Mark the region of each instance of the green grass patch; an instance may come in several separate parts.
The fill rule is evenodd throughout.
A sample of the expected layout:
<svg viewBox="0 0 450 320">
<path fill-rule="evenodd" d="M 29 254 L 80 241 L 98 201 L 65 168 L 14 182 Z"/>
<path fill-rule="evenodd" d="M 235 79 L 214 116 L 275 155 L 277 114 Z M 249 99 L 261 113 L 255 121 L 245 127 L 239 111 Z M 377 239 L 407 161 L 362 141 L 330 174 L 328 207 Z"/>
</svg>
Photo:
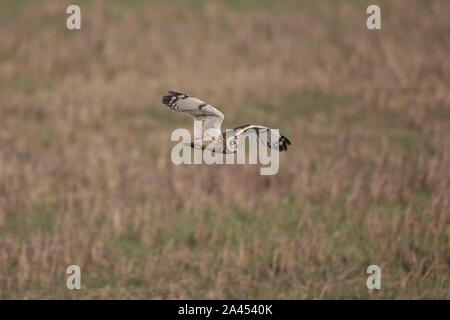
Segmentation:
<svg viewBox="0 0 450 320">
<path fill-rule="evenodd" d="M 186 7 L 198 12 L 203 12 L 207 4 L 215 3 L 222 4 L 227 8 L 237 12 L 242 12 L 244 13 L 262 11 L 269 11 L 273 14 L 295 12 L 306 12 L 312 14 L 320 14 L 323 7 L 327 6 L 337 10 L 337 7 L 343 3 L 346 4 L 362 5 L 368 3 L 363 0 L 346 0 L 342 1 L 326 0 L 283 0 L 279 1 L 265 0 L 168 0 L 154 0 L 150 2 L 145 0 L 131 0 L 127 1 L 117 0 L 109 0 L 104 2 L 111 6 L 117 6 L 132 10 L 141 10 L 146 7 L 153 6 L 159 6 L 168 4 Z"/>
<path fill-rule="evenodd" d="M 107 248 L 112 252 L 132 258 L 143 258 L 147 256 L 148 250 L 141 242 L 137 236 L 127 233 L 123 233 L 113 240 L 107 244 Z"/>
<path fill-rule="evenodd" d="M 52 206 L 36 205 L 30 210 L 17 211 L 6 214 L 6 220 L 5 227 L 0 229 L 0 235 L 14 235 L 22 239 L 27 239 L 32 233 L 41 232 L 45 234 L 49 234 L 53 232 L 58 213 L 57 209 Z"/>
<path fill-rule="evenodd" d="M 54 79 L 50 78 L 34 77 L 27 75 L 17 76 L 10 79 L 1 81 L 1 85 L 6 88 L 14 92 L 22 93 L 28 96 L 32 95 L 37 91 L 42 89 L 51 90 L 53 89 L 56 83 Z"/>
</svg>

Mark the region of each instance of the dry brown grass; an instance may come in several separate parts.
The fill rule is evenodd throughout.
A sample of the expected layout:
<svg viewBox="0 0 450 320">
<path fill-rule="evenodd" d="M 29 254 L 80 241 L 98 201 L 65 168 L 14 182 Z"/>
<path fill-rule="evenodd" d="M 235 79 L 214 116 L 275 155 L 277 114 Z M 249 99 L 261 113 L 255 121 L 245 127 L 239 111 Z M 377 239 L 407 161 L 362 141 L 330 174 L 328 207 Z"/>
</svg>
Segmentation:
<svg viewBox="0 0 450 320">
<path fill-rule="evenodd" d="M 383 31 L 368 31 L 365 26 L 367 1 L 288 2 L 274 7 L 270 1 L 226 2 L 179 1 L 175 4 L 134 1 L 127 5 L 114 1 L 82 2 L 82 31 L 67 31 L 65 8 L 71 1 L 20 2 L 2 0 L 0 39 L 0 298 L 239 298 L 449 298 L 450 129 L 449 1 L 382 1 Z M 281 167 L 278 176 L 260 176 L 257 166 L 174 166 L 170 160 L 170 130 L 191 125 L 190 120 L 165 110 L 158 101 L 168 89 L 186 91 L 219 107 L 226 114 L 225 129 L 251 121 L 283 129 L 293 143 L 288 153 L 281 154 Z M 382 267 L 382 290 L 376 293 L 367 291 L 365 270 L 370 263 Z M 78 264 L 82 271 L 82 291 L 69 291 L 65 286 L 67 265 Z"/>
</svg>

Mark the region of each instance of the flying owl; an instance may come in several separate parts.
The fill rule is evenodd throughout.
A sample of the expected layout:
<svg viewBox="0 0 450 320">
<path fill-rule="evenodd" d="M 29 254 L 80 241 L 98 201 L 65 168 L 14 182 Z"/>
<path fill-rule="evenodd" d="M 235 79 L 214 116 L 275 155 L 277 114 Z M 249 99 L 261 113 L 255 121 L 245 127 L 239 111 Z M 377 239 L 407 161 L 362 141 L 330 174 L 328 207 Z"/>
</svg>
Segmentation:
<svg viewBox="0 0 450 320">
<path fill-rule="evenodd" d="M 201 136 L 195 136 L 195 129 L 194 132 L 194 139 L 190 144 L 191 148 L 206 149 L 221 153 L 233 153 L 237 152 L 238 142 L 238 137 L 243 136 L 258 139 L 259 143 L 281 152 L 287 150 L 287 146 L 291 144 L 287 138 L 276 131 L 263 126 L 249 124 L 243 125 L 227 131 L 221 132 L 221 125 L 224 119 L 224 115 L 218 110 L 212 106 L 196 98 L 183 93 L 169 91 L 167 95 L 162 97 L 162 103 L 171 110 L 182 113 L 190 117 L 196 121 L 202 121 L 202 129 Z"/>
</svg>

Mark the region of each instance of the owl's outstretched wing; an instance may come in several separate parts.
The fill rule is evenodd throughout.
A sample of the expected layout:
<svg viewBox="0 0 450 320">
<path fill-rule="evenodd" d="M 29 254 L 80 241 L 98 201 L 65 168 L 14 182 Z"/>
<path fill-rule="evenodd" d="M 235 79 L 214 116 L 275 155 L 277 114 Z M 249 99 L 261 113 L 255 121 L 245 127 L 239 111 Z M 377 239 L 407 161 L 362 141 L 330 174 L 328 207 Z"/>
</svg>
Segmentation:
<svg viewBox="0 0 450 320">
<path fill-rule="evenodd" d="M 218 135 L 221 130 L 221 125 L 225 116 L 221 112 L 212 106 L 196 98 L 190 96 L 186 94 L 172 91 L 169 91 L 167 95 L 162 98 L 162 103 L 171 110 L 182 113 L 190 117 L 196 121 L 202 121 L 202 137 L 209 128 Z M 195 138 L 201 138 L 200 136 Z"/>
<path fill-rule="evenodd" d="M 243 136 L 251 138 L 256 139 L 262 144 L 273 149 L 275 149 L 281 152 L 283 151 L 287 151 L 287 146 L 291 144 L 291 142 L 277 130 L 271 129 L 263 126 L 247 124 L 236 128 L 234 130 L 236 136 Z"/>
</svg>

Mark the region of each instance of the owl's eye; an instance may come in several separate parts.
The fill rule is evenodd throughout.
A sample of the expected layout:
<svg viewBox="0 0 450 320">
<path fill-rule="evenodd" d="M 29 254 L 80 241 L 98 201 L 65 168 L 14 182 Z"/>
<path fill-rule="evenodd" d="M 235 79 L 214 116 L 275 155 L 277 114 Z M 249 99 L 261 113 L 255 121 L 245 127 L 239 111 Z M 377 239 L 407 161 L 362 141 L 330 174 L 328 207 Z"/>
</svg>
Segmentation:
<svg viewBox="0 0 450 320">
<path fill-rule="evenodd" d="M 233 140 L 231 143 L 233 144 L 231 145 L 235 145 L 236 143 L 237 142 Z"/>
</svg>

